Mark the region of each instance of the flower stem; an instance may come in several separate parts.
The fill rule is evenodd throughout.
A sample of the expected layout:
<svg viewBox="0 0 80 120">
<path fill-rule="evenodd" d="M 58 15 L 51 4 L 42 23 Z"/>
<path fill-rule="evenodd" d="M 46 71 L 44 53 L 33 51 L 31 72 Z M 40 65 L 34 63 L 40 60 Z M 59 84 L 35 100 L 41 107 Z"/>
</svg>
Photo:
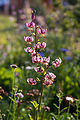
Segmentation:
<svg viewBox="0 0 80 120">
<path fill-rule="evenodd" d="M 43 110 L 42 116 L 42 120 L 44 120 L 44 114 L 45 110 Z"/>
<path fill-rule="evenodd" d="M 42 98 L 43 90 L 43 79 L 41 82 L 41 92 L 40 99 L 39 103 L 38 112 L 40 112 L 40 107 Z"/>
<path fill-rule="evenodd" d="M 12 114 L 13 120 L 17 119 L 16 118 L 16 114 L 15 116 L 16 109 L 17 105 L 16 107 L 16 99 L 15 95 L 17 91 L 18 88 L 15 86 L 15 71 L 14 73 L 15 69 L 13 69 L 13 79 L 12 90 L 13 102 L 13 116 Z"/>
<path fill-rule="evenodd" d="M 67 113 L 69 113 L 70 107 L 70 102 L 69 100 L 69 104 Z"/>
<path fill-rule="evenodd" d="M 14 68 L 13 70 L 13 77 L 12 86 L 12 90 L 11 95 L 12 93 L 12 98 L 10 104 L 9 110 L 11 110 L 12 103 L 13 101 L 12 102 L 14 92 L 13 88 L 14 90 L 14 82 L 15 84 L 14 79 L 15 81 L 14 74 Z M 9 112 L 8 115 L 7 120 L 9 119 Z"/>
<path fill-rule="evenodd" d="M 19 120 L 19 116 L 20 110 L 20 105 L 18 103 L 17 114 L 17 120 Z"/>
<path fill-rule="evenodd" d="M 77 100 L 76 103 L 77 111 L 76 109 L 77 115 L 77 120 L 79 120 L 78 117 L 79 117 L 78 114 L 79 109 L 78 111 L 79 107 L 79 104 Z"/>
<path fill-rule="evenodd" d="M 35 12 L 35 22 L 34 20 L 35 24 L 35 40 L 36 52 L 36 60 L 37 58 L 37 30 L 36 17 L 36 9 Z"/>
</svg>

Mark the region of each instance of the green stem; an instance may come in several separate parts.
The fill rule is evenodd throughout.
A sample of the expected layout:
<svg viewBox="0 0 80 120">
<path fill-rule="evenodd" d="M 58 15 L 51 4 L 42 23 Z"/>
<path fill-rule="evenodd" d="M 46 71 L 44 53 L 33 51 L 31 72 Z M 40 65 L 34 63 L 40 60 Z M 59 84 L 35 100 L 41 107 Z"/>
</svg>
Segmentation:
<svg viewBox="0 0 80 120">
<path fill-rule="evenodd" d="M 60 109 L 61 101 L 61 96 L 59 94 L 59 105 L 58 112 L 58 116 L 60 116 L 60 111 L 61 113 Z"/>
<path fill-rule="evenodd" d="M 77 120 L 80 120 L 78 119 L 79 115 L 78 117 L 78 111 L 79 105 L 77 101 L 76 102 L 77 111 L 76 109 L 77 113 Z"/>
<path fill-rule="evenodd" d="M 12 97 L 13 99 L 14 89 L 13 91 L 14 87 L 14 82 L 15 84 L 14 80 L 15 82 L 14 73 L 14 68 L 13 71 L 13 77 L 12 86 L 12 90 L 11 95 L 12 93 Z M 13 101 L 11 99 L 9 110 L 11 110 L 11 106 Z M 7 120 L 9 120 L 9 112 L 8 115 Z"/>
<path fill-rule="evenodd" d="M 20 107 L 19 103 L 18 105 L 17 112 L 17 120 L 19 119 Z"/>
<path fill-rule="evenodd" d="M 59 103 L 58 114 L 59 116 L 60 114 L 60 101 Z"/>
<path fill-rule="evenodd" d="M 13 108 L 13 120 L 15 120 L 15 107 L 16 109 L 15 102 L 16 101 L 15 94 L 15 79 L 14 68 L 13 71 L 13 93 L 14 97 Z"/>
<path fill-rule="evenodd" d="M 44 120 L 44 114 L 45 110 L 43 110 L 42 116 L 42 120 Z"/>
<path fill-rule="evenodd" d="M 41 82 L 41 92 L 40 99 L 39 103 L 38 112 L 40 112 L 40 107 L 42 98 L 43 90 L 43 79 Z"/>
<path fill-rule="evenodd" d="M 70 102 L 69 100 L 69 104 L 67 113 L 69 113 L 70 107 Z"/>
</svg>

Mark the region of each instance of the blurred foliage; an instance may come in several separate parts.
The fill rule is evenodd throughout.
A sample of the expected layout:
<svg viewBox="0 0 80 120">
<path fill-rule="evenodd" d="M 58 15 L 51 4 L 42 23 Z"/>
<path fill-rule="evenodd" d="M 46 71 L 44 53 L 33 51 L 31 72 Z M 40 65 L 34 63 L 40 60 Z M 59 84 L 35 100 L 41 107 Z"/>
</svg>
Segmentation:
<svg viewBox="0 0 80 120">
<path fill-rule="evenodd" d="M 58 100 L 56 96 L 56 94 L 59 90 L 63 90 L 64 96 L 69 95 L 70 95 L 76 98 L 80 99 L 80 94 L 79 96 L 80 90 L 80 40 L 80 0 L 67 0 L 63 2 L 68 2 L 65 4 L 63 3 L 59 0 L 53 0 L 52 3 L 53 10 L 51 13 L 47 14 L 47 12 L 41 1 L 37 0 L 34 1 L 36 2 L 32 2 L 32 0 L 30 0 L 31 6 L 31 8 L 36 8 L 38 16 L 39 15 L 45 16 L 45 20 L 48 28 L 48 34 L 45 40 L 47 44 L 46 52 L 42 51 L 43 52 L 45 56 L 50 56 L 51 58 L 51 62 L 60 56 L 62 60 L 62 65 L 54 70 L 49 70 L 52 72 L 57 76 L 56 81 L 53 85 L 53 87 L 45 87 L 44 91 L 43 100 L 46 104 L 50 106 L 52 112 L 56 113 L 57 115 L 57 111 L 53 104 L 54 103 L 58 104 Z M 36 74 L 38 78 L 38 76 L 34 70 L 32 69 L 30 70 L 25 68 L 28 66 L 34 66 L 32 65 L 30 56 L 26 53 L 24 51 L 24 47 L 26 46 L 24 40 L 24 36 L 27 36 L 26 30 L 25 26 L 20 24 L 18 26 L 15 22 L 15 19 L 12 17 L 6 17 L 6 19 L 5 20 L 5 16 L 0 16 L 0 86 L 1 86 L 8 92 L 10 92 L 12 79 L 13 79 L 13 74 L 10 68 L 10 64 L 15 64 L 21 68 L 19 70 L 19 68 L 15 70 L 16 84 L 20 87 L 18 88 L 22 89 L 24 94 L 28 92 L 31 89 L 35 88 L 33 85 L 31 88 L 31 86 L 27 84 L 26 79 L 31 76 L 35 78 Z M 3 112 L 4 110 L 3 105 L 5 102 L 5 107 L 9 108 L 8 107 L 9 100 L 8 102 L 7 100 L 7 105 L 4 100 L 0 107 L 3 108 Z M 21 109 L 20 113 L 21 112 L 24 119 L 25 119 L 25 116 L 23 115 L 26 111 L 22 113 L 22 109 Z M 30 99 L 30 97 L 25 95 L 25 99 Z M 24 104 L 22 108 L 26 108 L 28 106 Z M 65 115 L 65 112 L 64 114 L 65 118 L 67 118 L 67 116 L 72 116 L 70 115 Z M 40 88 L 39 83 L 38 86 L 39 90 Z M 52 120 L 52 115 L 51 118 Z"/>
</svg>

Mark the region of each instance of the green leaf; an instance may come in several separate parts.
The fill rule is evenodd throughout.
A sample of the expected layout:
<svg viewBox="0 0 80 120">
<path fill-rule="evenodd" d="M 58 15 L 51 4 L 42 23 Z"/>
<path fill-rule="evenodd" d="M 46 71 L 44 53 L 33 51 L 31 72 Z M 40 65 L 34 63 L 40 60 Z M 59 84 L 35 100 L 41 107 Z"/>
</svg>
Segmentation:
<svg viewBox="0 0 80 120">
<path fill-rule="evenodd" d="M 58 116 L 53 113 L 50 113 L 52 117 L 53 116 L 56 120 L 58 120 Z"/>
<path fill-rule="evenodd" d="M 14 102 L 15 102 L 13 98 L 9 96 L 10 99 Z"/>
<path fill-rule="evenodd" d="M 0 120 L 2 120 L 2 116 L 0 112 Z"/>
<path fill-rule="evenodd" d="M 67 109 L 69 107 L 66 107 L 62 109 L 60 113 Z"/>
<path fill-rule="evenodd" d="M 58 109 L 59 108 L 56 104 L 52 104 Z"/>
<path fill-rule="evenodd" d="M 33 120 L 32 116 L 29 114 L 28 115 L 30 119 L 31 120 Z"/>
<path fill-rule="evenodd" d="M 72 113 L 75 114 L 73 115 L 77 117 L 77 114 L 76 113 Z"/>
<path fill-rule="evenodd" d="M 32 104 L 37 111 L 38 109 L 38 105 L 36 101 L 31 101 Z"/>
</svg>

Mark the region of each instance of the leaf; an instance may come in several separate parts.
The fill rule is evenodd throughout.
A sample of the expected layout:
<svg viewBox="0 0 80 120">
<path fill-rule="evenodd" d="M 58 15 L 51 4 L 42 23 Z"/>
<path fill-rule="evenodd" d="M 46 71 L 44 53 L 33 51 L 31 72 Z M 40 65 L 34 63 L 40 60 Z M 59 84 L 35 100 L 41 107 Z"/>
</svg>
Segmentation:
<svg viewBox="0 0 80 120">
<path fill-rule="evenodd" d="M 54 113 L 50 113 L 52 117 L 53 116 L 56 120 L 58 120 L 57 114 L 56 116 Z"/>
<path fill-rule="evenodd" d="M 77 114 L 76 113 L 72 113 L 75 114 L 73 115 L 77 117 Z"/>
<path fill-rule="evenodd" d="M 58 109 L 59 108 L 56 104 L 52 104 Z"/>
<path fill-rule="evenodd" d="M 2 116 L 0 112 L 0 120 L 2 120 Z"/>
<path fill-rule="evenodd" d="M 60 111 L 60 113 L 67 109 L 69 107 L 66 107 L 64 108 Z"/>
<path fill-rule="evenodd" d="M 28 115 L 30 119 L 31 120 L 33 120 L 32 116 L 29 114 Z"/>
<path fill-rule="evenodd" d="M 31 101 L 32 104 L 37 111 L 38 109 L 38 105 L 36 101 Z"/>
<path fill-rule="evenodd" d="M 15 102 L 13 98 L 9 96 L 10 99 L 14 102 Z"/>
</svg>

